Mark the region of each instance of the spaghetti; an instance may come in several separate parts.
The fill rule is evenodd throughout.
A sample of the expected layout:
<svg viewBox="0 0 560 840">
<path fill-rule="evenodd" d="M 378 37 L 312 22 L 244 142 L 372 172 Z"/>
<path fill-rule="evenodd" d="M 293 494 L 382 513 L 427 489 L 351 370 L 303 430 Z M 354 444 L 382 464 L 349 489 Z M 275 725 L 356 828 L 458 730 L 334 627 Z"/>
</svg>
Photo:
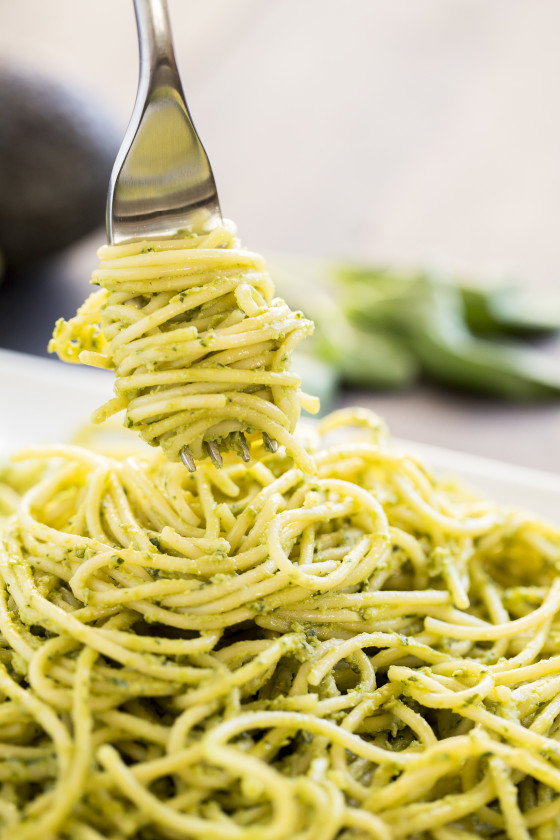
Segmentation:
<svg viewBox="0 0 560 840">
<path fill-rule="evenodd" d="M 30 483 L 3 529 L 0 571 L 0 834 L 3 840 L 105 840 L 187 838 L 194 840 L 398 840 L 411 837 L 445 840 L 556 838 L 560 824 L 560 532 L 525 512 L 499 508 L 431 475 L 421 464 L 395 450 L 376 417 L 362 412 L 340 412 L 325 419 L 306 448 L 317 474 L 305 476 L 281 450 L 247 466 L 232 457 L 221 472 L 203 464 L 193 476 L 158 453 L 121 458 L 70 445 L 25 451 L 16 457 L 29 472 L 19 487 L 12 471 L 6 506 Z"/>
<path fill-rule="evenodd" d="M 124 408 L 126 426 L 138 432 L 148 444 L 162 447 L 168 459 L 177 462 L 184 447 L 194 459 L 206 458 L 208 441 L 247 457 L 244 433 L 256 444 L 262 435 L 285 446 L 303 470 L 312 469 L 307 454 L 292 438 L 302 404 L 314 413 L 318 408 L 317 401 L 301 393 L 299 376 L 289 370 L 293 350 L 313 330 L 313 324 L 275 295 L 262 257 L 242 249 L 231 230 L 221 226 L 204 235 L 188 235 L 184 238 L 101 247 L 99 269 L 93 273 L 92 282 L 103 287 L 88 298 L 73 319 L 58 321 L 48 349 L 65 361 L 114 369 L 116 397 L 98 410 L 93 418 L 99 422 Z"/>
</svg>

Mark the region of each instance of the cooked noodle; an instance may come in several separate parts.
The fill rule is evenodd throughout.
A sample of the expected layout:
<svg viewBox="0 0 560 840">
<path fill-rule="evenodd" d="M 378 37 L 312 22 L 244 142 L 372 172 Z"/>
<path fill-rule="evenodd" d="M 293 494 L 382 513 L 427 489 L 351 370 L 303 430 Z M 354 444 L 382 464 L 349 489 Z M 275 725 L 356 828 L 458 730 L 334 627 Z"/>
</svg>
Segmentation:
<svg viewBox="0 0 560 840">
<path fill-rule="evenodd" d="M 232 231 L 221 226 L 204 235 L 191 235 L 183 238 L 102 247 L 99 251 L 100 266 L 91 279 L 103 288 L 90 296 L 71 321 L 58 320 L 49 348 L 64 360 L 114 369 L 116 397 L 96 412 L 95 419 L 99 422 L 117 411 L 126 410 L 125 424 L 139 433 L 148 444 L 162 447 L 169 461 L 177 461 L 185 445 L 196 459 L 207 457 L 203 441 L 217 441 L 220 447 L 242 453 L 240 433 L 247 433 L 254 442 L 265 436 L 284 445 L 303 470 L 312 469 L 307 455 L 292 437 L 300 412 L 300 402 L 314 413 L 318 403 L 300 392 L 300 378 L 289 369 L 293 350 L 313 330 L 313 324 L 276 297 L 262 257 L 241 248 Z"/>
<path fill-rule="evenodd" d="M 283 450 L 247 465 L 232 457 L 221 472 L 202 464 L 193 476 L 158 452 L 121 459 L 70 445 L 25 451 L 17 457 L 38 473 L 5 527 L 0 565 L 0 835 L 3 840 L 77 840 L 187 838 L 199 840 L 340 840 L 344 838 L 466 840 L 488 836 L 517 840 L 557 838 L 560 824 L 560 577 L 560 532 L 531 515 L 485 503 L 453 484 L 435 479 L 421 464 L 395 450 L 375 416 L 342 411 L 326 419 L 309 450 L 318 472 L 311 478 L 295 467 Z"/>
</svg>

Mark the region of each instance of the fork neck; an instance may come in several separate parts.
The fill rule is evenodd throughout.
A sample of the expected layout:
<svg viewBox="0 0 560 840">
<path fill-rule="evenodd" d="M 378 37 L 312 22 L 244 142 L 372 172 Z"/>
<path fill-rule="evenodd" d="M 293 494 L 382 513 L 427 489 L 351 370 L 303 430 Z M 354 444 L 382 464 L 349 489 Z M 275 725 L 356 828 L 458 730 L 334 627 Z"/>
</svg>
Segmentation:
<svg viewBox="0 0 560 840">
<path fill-rule="evenodd" d="M 163 78 L 171 74 L 174 83 L 181 89 L 175 56 L 167 4 L 167 0 L 134 0 L 134 5 L 138 32 L 140 56 L 140 86 L 146 89 L 162 82 Z"/>
</svg>

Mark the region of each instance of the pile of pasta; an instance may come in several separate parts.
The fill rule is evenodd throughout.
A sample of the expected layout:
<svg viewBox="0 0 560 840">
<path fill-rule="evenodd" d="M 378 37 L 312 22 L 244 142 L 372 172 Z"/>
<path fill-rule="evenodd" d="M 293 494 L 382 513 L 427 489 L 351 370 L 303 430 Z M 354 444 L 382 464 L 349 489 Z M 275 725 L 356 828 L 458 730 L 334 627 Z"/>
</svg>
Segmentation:
<svg viewBox="0 0 560 840">
<path fill-rule="evenodd" d="M 244 454 L 245 443 L 239 436 L 246 433 L 253 441 L 260 437 L 283 444 L 303 469 L 311 469 L 308 457 L 292 438 L 302 405 L 314 413 L 318 408 L 317 401 L 301 393 L 299 376 L 289 370 L 293 350 L 313 329 L 313 324 L 274 295 L 274 290 L 262 256 L 241 248 L 231 227 L 218 227 L 205 234 L 190 234 L 180 238 L 102 247 L 99 251 L 100 264 L 91 281 L 103 287 L 88 298 L 73 319 L 58 321 L 48 349 L 65 361 L 114 369 L 116 396 L 98 410 L 93 418 L 98 422 L 125 409 L 125 424 L 152 446 L 161 446 L 169 460 L 178 461 L 186 446 L 189 460 L 207 458 L 206 442 L 214 442 L 218 448 Z"/>
<path fill-rule="evenodd" d="M 336 840 L 423 838 L 470 840 L 481 837 L 553 840 L 560 827 L 560 532 L 524 511 L 500 508 L 434 476 L 419 462 L 395 449 L 376 416 L 343 410 L 325 419 L 306 444 L 317 474 L 305 475 L 282 449 L 248 465 L 232 457 L 220 472 L 203 464 L 194 475 L 150 449 L 123 459 L 86 448 L 63 446 L 23 451 L 4 476 L 0 582 L 0 835 L 2 839 L 137 840 Z"/>
</svg>

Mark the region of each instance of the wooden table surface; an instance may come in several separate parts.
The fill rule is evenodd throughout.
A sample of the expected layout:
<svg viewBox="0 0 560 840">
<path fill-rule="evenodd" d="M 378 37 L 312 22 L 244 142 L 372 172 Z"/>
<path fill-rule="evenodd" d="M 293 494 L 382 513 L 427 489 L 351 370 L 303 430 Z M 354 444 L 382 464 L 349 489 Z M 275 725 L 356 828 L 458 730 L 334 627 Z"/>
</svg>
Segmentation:
<svg viewBox="0 0 560 840">
<path fill-rule="evenodd" d="M 243 241 L 254 249 L 416 265 L 434 265 L 481 275 L 512 274 L 535 290 L 555 288 L 560 276 L 560 251 L 557 231 L 560 218 L 560 51 L 557 47 L 560 4 L 544 0 L 314 0 L 169 0 L 179 64 L 191 110 L 212 162 L 226 215 L 236 220 Z M 128 0 L 0 0 L 0 55 L 80 83 L 108 107 L 123 131 L 135 99 L 137 55 L 132 5 Z M 515 406 L 459 395 L 423 385 L 403 394 L 344 393 L 343 401 L 365 403 L 383 414 L 398 435 L 558 472 L 560 468 L 560 407 L 553 404 L 539 407 Z M 102 229 L 55 260 L 0 290 L 0 346 L 43 354 L 55 316 L 71 314 L 85 295 Z M 33 299 L 32 322 L 21 304 Z"/>
</svg>

